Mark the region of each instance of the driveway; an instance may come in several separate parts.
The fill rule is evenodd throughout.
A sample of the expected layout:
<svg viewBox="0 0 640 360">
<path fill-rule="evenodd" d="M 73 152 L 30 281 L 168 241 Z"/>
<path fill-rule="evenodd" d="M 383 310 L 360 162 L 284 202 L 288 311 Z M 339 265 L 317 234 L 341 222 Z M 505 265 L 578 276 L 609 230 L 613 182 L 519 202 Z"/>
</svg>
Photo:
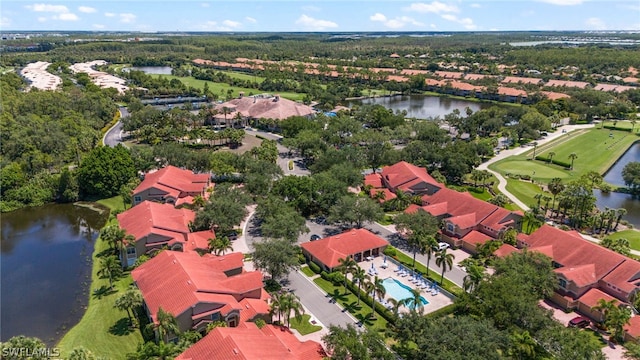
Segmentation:
<svg viewBox="0 0 640 360">
<path fill-rule="evenodd" d="M 103 137 L 103 144 L 107 146 L 113 147 L 117 146 L 118 143 L 122 143 L 122 136 L 123 132 L 122 128 L 123 126 L 120 120 L 116 124 L 109 129 L 107 131 Z M 119 111 L 121 115 L 120 117 L 121 119 L 129 116 L 128 110 L 124 107 L 120 107 Z"/>
</svg>

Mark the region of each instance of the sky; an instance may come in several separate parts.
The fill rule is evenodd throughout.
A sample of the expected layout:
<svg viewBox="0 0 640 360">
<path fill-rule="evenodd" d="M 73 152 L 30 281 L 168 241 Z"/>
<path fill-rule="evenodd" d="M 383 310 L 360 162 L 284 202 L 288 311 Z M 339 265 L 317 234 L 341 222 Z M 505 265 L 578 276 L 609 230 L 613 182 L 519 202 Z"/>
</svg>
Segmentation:
<svg viewBox="0 0 640 360">
<path fill-rule="evenodd" d="M 448 31 L 597 30 L 640 30 L 640 0 L 442 0 L 434 1 L 382 0 L 373 1 L 359 0 L 330 1 L 290 0 L 184 0 L 180 1 L 122 0 L 100 1 L 88 0 L 50 1 L 0 0 L 0 31 L 119 31 L 166 32 L 170 31 L 255 32 L 297 32 Z"/>
</svg>

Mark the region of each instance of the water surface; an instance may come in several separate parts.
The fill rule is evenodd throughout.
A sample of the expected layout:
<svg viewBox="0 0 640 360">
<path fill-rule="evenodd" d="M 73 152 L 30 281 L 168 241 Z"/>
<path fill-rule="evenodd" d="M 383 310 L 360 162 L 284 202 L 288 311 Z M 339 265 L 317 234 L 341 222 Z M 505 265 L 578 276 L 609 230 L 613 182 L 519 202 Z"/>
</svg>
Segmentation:
<svg viewBox="0 0 640 360">
<path fill-rule="evenodd" d="M 466 108 L 468 107 L 475 112 L 491 106 L 491 104 L 444 97 L 420 95 L 404 95 L 400 96 L 369 98 L 361 100 L 354 100 L 348 103 L 351 106 L 361 104 L 378 104 L 394 111 L 398 110 L 401 111 L 406 110 L 408 118 L 426 119 L 439 117 L 441 120 L 446 115 L 451 113 L 456 109 L 460 111 L 461 116 L 466 116 Z"/>
</svg>

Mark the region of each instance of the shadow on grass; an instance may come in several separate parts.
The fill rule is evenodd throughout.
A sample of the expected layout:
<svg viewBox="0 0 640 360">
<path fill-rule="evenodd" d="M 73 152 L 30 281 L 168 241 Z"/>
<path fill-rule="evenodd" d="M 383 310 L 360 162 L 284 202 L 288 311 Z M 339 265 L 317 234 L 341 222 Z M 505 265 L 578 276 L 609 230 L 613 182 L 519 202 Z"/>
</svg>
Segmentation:
<svg viewBox="0 0 640 360">
<path fill-rule="evenodd" d="M 355 316 L 358 321 L 358 323 L 360 326 L 364 325 L 368 326 L 372 326 L 375 322 L 375 318 L 373 314 L 374 313 L 368 313 L 365 315 L 361 314 L 363 313 L 359 313 L 355 315 Z"/>
<path fill-rule="evenodd" d="M 334 289 L 332 293 L 329 294 L 329 297 L 332 299 L 330 300 L 333 304 L 334 303 L 337 301 L 343 301 L 343 302 L 347 300 L 347 296 L 343 293 L 345 292 L 341 292 L 340 289 Z"/>
<path fill-rule="evenodd" d="M 116 293 L 116 291 L 112 289 L 108 286 L 104 285 L 99 288 L 94 290 L 93 293 L 94 298 L 99 299 L 100 299 L 105 296 L 107 296 Z"/>
<path fill-rule="evenodd" d="M 110 327 L 109 332 L 110 333 L 114 335 L 120 336 L 124 336 L 128 335 L 134 331 L 134 328 L 130 327 L 131 323 L 128 317 L 124 317 L 120 319 L 115 323 L 115 324 Z"/>
<path fill-rule="evenodd" d="M 96 254 L 96 257 L 101 257 L 116 256 L 117 254 L 117 252 L 112 248 L 108 248 L 106 249 L 105 249 Z"/>
<path fill-rule="evenodd" d="M 362 310 L 362 306 L 355 301 L 350 302 L 352 303 L 343 303 L 344 309 L 344 311 L 347 311 L 353 313 L 357 312 L 361 310 Z"/>
</svg>

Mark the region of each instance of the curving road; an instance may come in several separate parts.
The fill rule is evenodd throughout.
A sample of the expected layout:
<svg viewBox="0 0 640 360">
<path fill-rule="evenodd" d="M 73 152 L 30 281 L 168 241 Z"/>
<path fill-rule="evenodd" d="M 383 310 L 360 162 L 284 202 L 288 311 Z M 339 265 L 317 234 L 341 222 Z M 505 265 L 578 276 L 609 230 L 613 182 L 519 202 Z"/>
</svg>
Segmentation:
<svg viewBox="0 0 640 360">
<path fill-rule="evenodd" d="M 122 143 L 123 126 L 120 120 L 109 129 L 107 131 L 104 135 L 102 141 L 104 145 L 108 146 L 113 147 L 117 146 L 117 144 L 121 143 L 125 146 L 123 142 Z M 120 107 L 119 110 L 121 119 L 129 116 L 128 110 L 124 107 Z"/>
</svg>

